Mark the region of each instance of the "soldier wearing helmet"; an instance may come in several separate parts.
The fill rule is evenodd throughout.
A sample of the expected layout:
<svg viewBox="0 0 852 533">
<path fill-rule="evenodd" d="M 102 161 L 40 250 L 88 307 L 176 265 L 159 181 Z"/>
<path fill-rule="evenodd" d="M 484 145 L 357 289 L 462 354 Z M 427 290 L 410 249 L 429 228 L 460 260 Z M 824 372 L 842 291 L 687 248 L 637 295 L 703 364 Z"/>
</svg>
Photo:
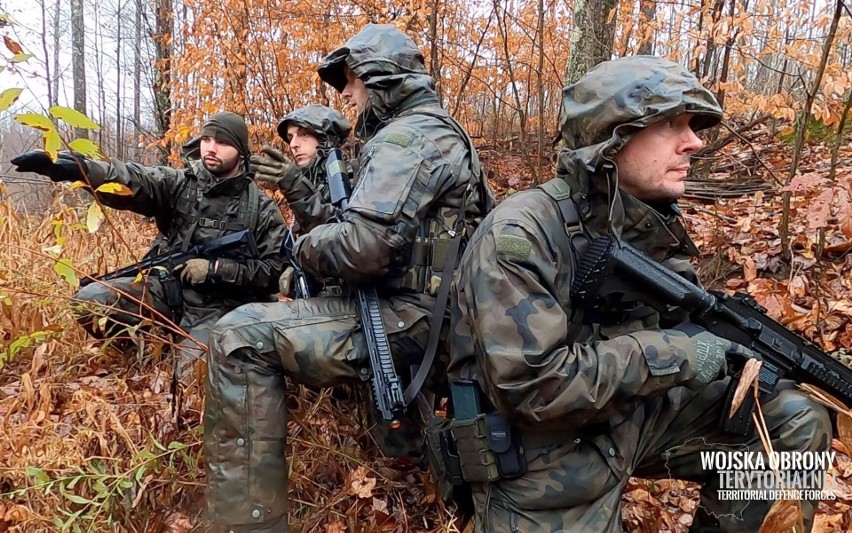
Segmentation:
<svg viewBox="0 0 852 533">
<path fill-rule="evenodd" d="M 757 531 L 773 501 L 725 501 L 719 494 L 720 473 L 701 469 L 699 451 L 732 449 L 762 451 L 758 437 L 740 438 L 722 433 L 720 422 L 729 382 L 725 355 L 756 356 L 747 349 L 704 330 L 676 312 L 661 314 L 642 302 L 620 312 L 592 313 L 578 306 L 570 297 L 571 283 L 585 242 L 611 233 L 694 283 L 698 282 L 689 260 L 698 253 L 683 224 L 677 202 L 683 193 L 691 156 L 703 146 L 696 132 L 719 123 L 723 113 L 714 96 L 681 66 L 654 56 L 638 56 L 603 62 L 564 90 L 560 129 L 562 145 L 554 180 L 507 198 L 479 225 L 460 263 L 452 291 L 449 379 L 454 390 L 474 390 L 478 412 L 453 416 L 453 433 L 464 479 L 472 491 L 477 532 L 621 532 L 620 496 L 630 476 L 689 479 L 703 483 L 700 505 L 693 524 L 695 531 Z M 775 451 L 828 451 L 832 429 L 827 411 L 788 384 L 762 405 Z M 812 525 L 817 501 L 802 502 L 806 525 Z M 471 410 L 465 395 L 452 402 L 455 413 Z M 477 416 L 486 415 L 484 431 Z"/>
<path fill-rule="evenodd" d="M 255 175 L 255 180 L 279 188 L 287 200 L 299 227 L 294 229 L 297 233 L 309 231 L 317 225 L 325 223 L 331 216 L 331 208 L 324 175 L 324 152 L 330 149 L 342 147 L 352 129 L 349 121 L 337 111 L 319 104 L 312 104 L 293 111 L 283 118 L 277 128 L 278 135 L 287 142 L 296 164 L 280 151 L 267 145 L 263 147 L 263 154 L 251 156 L 250 165 Z"/>
<path fill-rule="evenodd" d="M 323 387 L 369 381 L 372 376 L 368 350 L 353 287 L 374 287 L 395 368 L 408 397 L 427 400 L 418 393 L 430 387 L 430 377 L 443 377 L 443 366 L 433 365 L 435 353 L 443 331 L 450 283 L 459 249 L 491 206 L 493 198 L 469 136 L 441 106 L 422 56 L 412 39 L 393 26 L 370 24 L 322 61 L 318 74 L 356 108 L 359 117 L 354 131 L 366 143 L 360 152 L 354 190 L 340 216 L 305 230 L 294 245 L 294 260 L 316 280 L 336 279 L 345 289 L 341 296 L 322 296 L 288 302 L 248 304 L 219 320 L 211 337 L 204 422 L 208 517 L 234 531 L 287 532 L 288 484 L 285 451 L 287 424 L 285 377 L 297 383 Z M 417 459 L 420 452 L 417 413 L 408 409 L 395 432 L 393 453 Z M 297 138 L 299 121 L 284 123 L 291 143 Z"/>
</svg>

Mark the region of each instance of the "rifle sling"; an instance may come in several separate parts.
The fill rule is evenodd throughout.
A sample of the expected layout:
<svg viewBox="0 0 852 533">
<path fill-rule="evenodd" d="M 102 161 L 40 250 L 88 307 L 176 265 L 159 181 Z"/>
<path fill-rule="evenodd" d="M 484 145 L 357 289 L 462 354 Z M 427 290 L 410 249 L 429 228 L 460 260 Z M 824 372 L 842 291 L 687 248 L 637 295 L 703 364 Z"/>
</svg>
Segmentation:
<svg viewBox="0 0 852 533">
<path fill-rule="evenodd" d="M 460 228 L 451 242 L 444 261 L 441 281 L 430 321 L 429 335 L 423 359 L 415 375 L 404 392 L 404 402 L 406 406 L 410 404 L 422 387 L 426 380 L 435 358 L 442 328 L 452 279 L 464 231 L 464 198 L 457 210 L 456 227 Z"/>
</svg>

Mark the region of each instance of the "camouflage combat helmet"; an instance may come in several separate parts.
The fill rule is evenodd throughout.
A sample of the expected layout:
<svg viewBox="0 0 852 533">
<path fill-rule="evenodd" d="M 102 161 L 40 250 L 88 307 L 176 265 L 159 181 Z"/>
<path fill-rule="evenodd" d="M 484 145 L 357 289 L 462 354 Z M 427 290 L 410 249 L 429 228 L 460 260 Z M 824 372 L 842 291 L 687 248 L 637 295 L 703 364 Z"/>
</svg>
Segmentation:
<svg viewBox="0 0 852 533">
<path fill-rule="evenodd" d="M 697 131 L 719 124 L 723 113 L 719 103 L 711 92 L 700 84 L 696 77 L 680 65 L 659 57 L 642 55 L 616 59 L 598 64 L 578 81 L 563 89 L 563 106 L 559 122 L 561 137 L 566 149 L 573 152 L 575 162 L 581 162 L 590 170 L 598 168 L 602 157 L 610 157 L 626 143 L 632 135 L 643 128 L 660 121 L 674 118 L 684 113 L 692 115 L 691 127 Z"/>
<path fill-rule="evenodd" d="M 296 125 L 308 129 L 318 137 L 322 146 L 327 147 L 339 147 L 349 135 L 352 128 L 350 123 L 342 114 L 335 110 L 319 104 L 312 104 L 293 111 L 284 117 L 278 125 L 277 132 L 282 139 L 287 140 L 287 128 L 291 125 Z"/>
</svg>

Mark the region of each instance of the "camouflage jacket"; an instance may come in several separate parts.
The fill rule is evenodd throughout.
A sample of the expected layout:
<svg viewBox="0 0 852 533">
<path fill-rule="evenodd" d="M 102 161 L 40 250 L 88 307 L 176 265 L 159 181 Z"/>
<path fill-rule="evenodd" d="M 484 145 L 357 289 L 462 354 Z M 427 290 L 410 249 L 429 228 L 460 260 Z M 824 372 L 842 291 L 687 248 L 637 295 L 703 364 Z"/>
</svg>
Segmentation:
<svg viewBox="0 0 852 533">
<path fill-rule="evenodd" d="M 449 239 L 448 232 L 454 225 L 453 212 L 464 203 L 465 230 L 470 234 L 490 207 L 491 192 L 483 182 L 484 173 L 471 171 L 477 154 L 450 124 L 451 119 L 440 106 L 434 90 L 434 82 L 416 59 L 419 53 L 411 42 L 397 42 L 401 33 L 388 36 L 381 25 L 369 25 L 346 44 L 347 62 L 357 75 L 370 72 L 368 87 L 370 98 L 369 111 L 361 114 L 355 132 L 367 141 L 360 153 L 354 188 L 342 222 L 317 226 L 297 241 L 294 253 L 302 267 L 318 279 L 337 278 L 353 284 L 369 283 L 376 286 L 380 295 L 401 297 L 405 294 L 422 310 L 433 306 L 435 282 L 440 280 L 440 272 L 428 279 L 411 279 L 423 274 L 412 274 L 412 265 L 417 264 L 416 241 L 420 238 Z"/>
<path fill-rule="evenodd" d="M 288 205 L 293 212 L 296 223 L 294 230 L 298 234 L 303 234 L 309 232 L 319 225 L 329 222 L 335 215 L 335 209 L 330 200 L 330 195 L 327 183 L 325 170 L 323 166 L 325 160 L 321 155 L 303 167 L 292 166 L 278 184 L 280 189 L 288 201 Z"/>
<path fill-rule="evenodd" d="M 604 421 L 623 410 L 630 410 L 633 398 L 656 393 L 694 378 L 696 369 L 691 341 L 675 332 L 661 332 L 661 317 L 650 307 L 633 313 L 629 321 L 612 324 L 585 324 L 575 330 L 571 326 L 577 315 L 569 296 L 577 257 L 555 202 L 539 188 L 515 194 L 503 202 L 479 227 L 461 262 L 452 293 L 451 379 L 461 377 L 477 379 L 493 406 L 522 427 L 574 429 L 579 424 Z M 624 206 L 623 239 L 696 282 L 687 257 L 696 250 L 674 212 L 665 216 L 622 192 Z M 607 209 L 596 209 L 597 218 L 586 223 L 591 236 L 599 232 Z"/>
<path fill-rule="evenodd" d="M 126 196 L 97 192 L 99 200 L 109 207 L 131 211 L 154 219 L 164 239 L 152 248 L 151 253 L 159 253 L 209 241 L 242 227 L 248 200 L 247 187 L 258 187 L 244 174 L 220 181 L 207 172 L 197 159 L 186 169 L 175 169 L 163 166 L 147 167 L 138 164 L 112 160 L 112 164 L 93 160 L 87 163 L 89 176 L 93 189 L 108 181 L 123 184 L 132 191 L 132 195 Z M 277 278 L 283 267 L 280 249 L 286 227 L 282 215 L 270 197 L 258 191 L 257 223 L 253 232 L 260 257 L 253 259 L 220 257 L 219 273 L 213 286 L 200 285 L 193 288 L 234 302 L 250 302 L 277 293 Z M 194 222 L 196 211 L 199 220 Z M 193 189 L 197 194 L 191 198 Z"/>
<path fill-rule="evenodd" d="M 475 378 L 494 407 L 522 428 L 576 430 L 588 423 L 617 423 L 621 414 L 633 411 L 641 398 L 693 380 L 698 370 L 694 344 L 680 331 L 667 329 L 688 317 L 662 316 L 645 304 L 618 318 L 591 317 L 572 303 L 570 289 L 578 258 L 556 203 L 543 190 L 535 189 L 514 195 L 497 207 L 481 224 L 467 248 L 454 281 L 453 292 L 450 378 Z M 640 128 L 687 113 L 694 114 L 691 124 L 695 130 L 717 123 L 723 114 L 714 97 L 680 66 L 653 57 L 639 56 L 600 64 L 577 83 L 565 88 L 560 128 L 564 146 L 559 156 L 557 178 L 566 181 L 588 237 L 610 234 L 619 236 L 672 270 L 697 283 L 688 259 L 698 253 L 680 220 L 676 204 L 649 206 L 618 188 L 618 177 L 612 156 Z"/>
</svg>

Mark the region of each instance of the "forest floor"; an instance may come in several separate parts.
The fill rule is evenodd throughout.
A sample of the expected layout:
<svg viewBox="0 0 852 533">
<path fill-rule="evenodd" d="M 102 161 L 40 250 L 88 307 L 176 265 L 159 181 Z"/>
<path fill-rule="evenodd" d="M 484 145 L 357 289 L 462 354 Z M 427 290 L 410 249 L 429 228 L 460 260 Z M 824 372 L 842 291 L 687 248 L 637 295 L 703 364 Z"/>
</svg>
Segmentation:
<svg viewBox="0 0 852 533">
<path fill-rule="evenodd" d="M 204 478 L 200 418 L 204 398 L 196 385 L 186 388 L 178 405 L 173 401 L 168 340 L 160 331 L 144 335 L 143 349 L 132 354 L 91 340 L 73 320 L 74 272 L 101 272 L 130 263 L 144 253 L 155 232 L 152 224 L 127 213 L 108 211 L 106 220 L 97 220 L 84 208 L 70 208 L 57 201 L 43 217 L 22 216 L 0 203 L 0 531 L 112 531 L 181 532 L 201 530 Z M 702 253 L 695 265 L 707 287 L 747 292 L 766 308 L 769 315 L 849 364 L 845 350 L 852 345 L 852 143 L 846 141 L 833 181 L 829 181 L 829 150 L 823 143 L 808 144 L 794 185 L 790 211 L 793 260 L 784 260 L 778 228 L 782 214 L 781 187 L 715 202 L 687 199 L 681 203 L 689 229 Z M 293 386 L 288 399 L 291 521 L 295 532 L 473 531 L 455 512 L 440 502 L 426 471 L 404 460 L 383 457 L 369 433 L 362 392 L 345 387 L 338 392 Z M 622 500 L 625 532 L 687 531 L 698 503 L 698 486 L 678 480 L 642 480 L 630 480 Z M 852 464 L 846 444 L 835 438 L 837 500 L 820 503 L 814 532 L 852 531 Z M 531 186 L 529 167 L 520 157 L 483 151 L 482 158 L 500 195 Z M 759 159 L 781 177 L 789 166 L 790 146 L 778 140 L 760 147 Z M 755 159 L 749 148 L 731 145 L 716 164 Z M 733 173 L 710 175 L 719 182 L 742 179 L 750 167 L 734 167 Z M 822 256 L 818 256 L 819 227 L 826 228 Z M 768 524 L 765 531 L 782 531 L 781 526 Z M 196 378 L 205 374 L 201 363 Z M 86 228 L 100 226 L 93 234 Z"/>
</svg>

